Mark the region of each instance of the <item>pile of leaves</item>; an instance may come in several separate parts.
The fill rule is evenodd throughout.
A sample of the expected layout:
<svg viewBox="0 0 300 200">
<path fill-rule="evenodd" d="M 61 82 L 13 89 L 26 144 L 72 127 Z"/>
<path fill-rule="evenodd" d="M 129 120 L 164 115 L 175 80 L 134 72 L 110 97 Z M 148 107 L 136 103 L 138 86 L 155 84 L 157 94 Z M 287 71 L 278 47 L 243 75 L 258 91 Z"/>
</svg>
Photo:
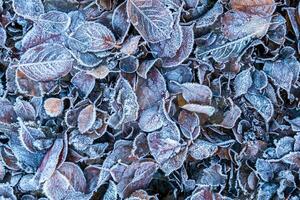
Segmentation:
<svg viewBox="0 0 300 200">
<path fill-rule="evenodd" d="M 19 200 L 85 200 L 92 199 L 115 200 L 149 200 L 272 199 L 300 199 L 300 83 L 299 79 L 300 65 L 300 4 L 297 0 L 88 0 L 0 0 L 0 156 L 0 199 Z"/>
</svg>

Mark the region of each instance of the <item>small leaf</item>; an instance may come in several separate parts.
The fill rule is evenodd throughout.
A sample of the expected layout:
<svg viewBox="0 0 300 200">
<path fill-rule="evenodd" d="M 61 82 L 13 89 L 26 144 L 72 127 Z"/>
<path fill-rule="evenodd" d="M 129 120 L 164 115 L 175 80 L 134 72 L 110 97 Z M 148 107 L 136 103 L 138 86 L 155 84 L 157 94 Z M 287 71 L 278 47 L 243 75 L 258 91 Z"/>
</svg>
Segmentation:
<svg viewBox="0 0 300 200">
<path fill-rule="evenodd" d="M 224 9 L 222 3 L 218 1 L 217 1 L 211 9 L 200 18 L 196 21 L 196 27 L 199 28 L 203 28 L 214 24 L 217 20 L 220 15 L 223 14 Z"/>
<path fill-rule="evenodd" d="M 48 81 L 57 79 L 62 77 L 68 74 L 72 70 L 73 66 L 74 60 L 68 50 L 62 46 L 57 44 L 43 44 L 30 49 L 24 53 L 21 57 L 20 63 L 18 65 L 19 69 L 28 77 L 33 80 L 38 81 Z"/>
<path fill-rule="evenodd" d="M 160 0 L 154 0 L 150 1 L 144 0 L 127 0 L 127 12 L 130 21 L 138 31 L 140 34 L 146 41 L 154 43 L 159 42 L 165 40 L 169 38 L 172 30 L 173 22 L 173 18 L 170 11 L 166 8 Z"/>
<path fill-rule="evenodd" d="M 1 24 L 0 27 L 0 47 L 3 48 L 5 47 L 6 39 L 7 39 L 7 35 L 5 30 Z"/>
<path fill-rule="evenodd" d="M 86 107 L 80 112 L 77 121 L 78 119 L 78 129 L 81 133 L 85 133 L 86 132 L 90 129 L 91 129 L 96 119 L 96 109 L 94 105 L 92 104 Z"/>
<path fill-rule="evenodd" d="M 61 33 L 66 31 L 69 26 L 71 22 L 71 20 L 69 16 L 66 13 L 58 11 L 50 11 L 46 13 L 40 15 L 38 19 L 37 24 L 42 27 L 42 29 L 48 32 L 56 34 Z"/>
<path fill-rule="evenodd" d="M 290 120 L 286 119 L 285 120 L 290 123 L 291 126 L 293 131 L 296 132 L 300 132 L 300 117 L 296 117 L 296 118 Z"/>
<path fill-rule="evenodd" d="M 158 167 L 156 163 L 151 161 L 146 161 L 138 163 L 134 163 L 127 167 L 123 174 L 122 180 L 118 183 L 117 187 L 119 194 L 121 198 L 127 197 L 133 192 L 139 189 L 143 189 L 146 188 L 152 179 L 152 177 L 156 171 Z"/>
<path fill-rule="evenodd" d="M 64 105 L 62 100 L 58 98 L 49 98 L 45 100 L 44 104 L 44 108 L 46 112 L 46 114 L 47 114 L 51 117 L 56 117 L 60 115 L 60 113 L 61 115 L 64 108 Z"/>
<path fill-rule="evenodd" d="M 180 108 L 187 110 L 191 112 L 199 113 L 209 115 L 207 116 L 212 116 L 214 114 L 215 110 L 215 108 L 211 106 L 204 105 L 194 104 L 187 104 L 183 106 Z"/>
<path fill-rule="evenodd" d="M 115 113 L 111 116 L 108 122 L 109 125 L 115 128 L 119 128 L 123 123 L 126 123 L 131 122 L 136 120 L 138 116 L 139 105 L 138 104 L 137 97 L 128 81 L 122 77 L 120 77 L 115 87 L 116 92 L 115 97 L 115 103 L 119 106 L 119 110 L 115 109 Z"/>
<path fill-rule="evenodd" d="M 15 121 L 17 117 L 13 106 L 9 100 L 5 98 L 0 98 L 0 122 L 7 123 L 11 123 Z"/>
</svg>

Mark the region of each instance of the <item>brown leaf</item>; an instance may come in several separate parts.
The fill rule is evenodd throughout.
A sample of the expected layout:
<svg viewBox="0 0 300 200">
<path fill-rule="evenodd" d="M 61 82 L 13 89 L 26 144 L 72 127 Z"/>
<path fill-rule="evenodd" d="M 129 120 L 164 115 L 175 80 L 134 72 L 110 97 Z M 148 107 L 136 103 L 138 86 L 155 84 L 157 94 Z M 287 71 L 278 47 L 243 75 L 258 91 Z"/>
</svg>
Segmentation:
<svg viewBox="0 0 300 200">
<path fill-rule="evenodd" d="M 44 104 L 44 108 L 47 114 L 51 117 L 56 117 L 63 113 L 62 112 L 64 108 L 63 101 L 61 99 L 57 98 L 49 98 L 45 100 Z"/>
<path fill-rule="evenodd" d="M 252 14 L 263 16 L 271 16 L 275 10 L 276 9 L 276 5 L 274 0 L 231 0 L 230 2 L 231 8 L 238 11 L 242 11 L 247 13 Z"/>
</svg>

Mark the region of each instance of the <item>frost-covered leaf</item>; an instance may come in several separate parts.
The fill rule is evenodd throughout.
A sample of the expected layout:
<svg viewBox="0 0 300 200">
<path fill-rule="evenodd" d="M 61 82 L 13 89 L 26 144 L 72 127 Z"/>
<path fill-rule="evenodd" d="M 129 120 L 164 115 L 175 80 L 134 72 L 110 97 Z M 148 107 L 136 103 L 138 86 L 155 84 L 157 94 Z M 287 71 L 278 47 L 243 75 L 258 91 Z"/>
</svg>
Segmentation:
<svg viewBox="0 0 300 200">
<path fill-rule="evenodd" d="M 203 16 L 198 19 L 197 19 L 196 23 L 196 27 L 199 28 L 204 28 L 210 25 L 212 25 L 217 21 L 218 17 L 222 14 L 224 10 L 223 6 L 221 2 L 217 1 L 211 9 Z"/>
<path fill-rule="evenodd" d="M 96 118 L 96 109 L 94 105 L 92 104 L 87 106 L 82 110 L 81 110 L 78 116 L 78 120 L 77 118 L 78 124 L 78 130 L 82 133 L 88 132 L 89 128 L 90 130 L 95 122 Z"/>
<path fill-rule="evenodd" d="M 7 123 L 11 123 L 15 121 L 16 121 L 17 116 L 14 110 L 14 108 L 12 104 L 8 99 L 4 98 L 0 98 L 0 122 Z"/>
<path fill-rule="evenodd" d="M 293 57 L 289 58 L 287 58 L 283 60 L 278 60 L 274 62 L 266 62 L 263 69 L 269 77 L 273 80 L 276 85 L 285 90 L 289 93 L 292 85 L 298 78 L 300 70 L 300 63 Z"/>
<path fill-rule="evenodd" d="M 95 85 L 95 80 L 94 76 L 91 75 L 85 72 L 81 71 L 77 73 L 76 73 L 71 80 L 71 82 L 79 91 L 85 98 L 90 94 L 93 89 Z"/>
<path fill-rule="evenodd" d="M 18 65 L 19 69 L 28 77 L 36 81 L 49 81 L 57 79 L 62 77 L 68 74 L 72 69 L 74 64 L 74 60 L 68 50 L 64 47 L 58 44 L 43 44 L 38 46 L 37 46 L 26 51 L 21 57 L 20 61 Z"/>
<path fill-rule="evenodd" d="M 109 181 L 109 185 L 106 192 L 105 193 L 103 197 L 103 200 L 117 200 L 118 195 L 117 190 L 117 186 L 113 181 Z"/>
<path fill-rule="evenodd" d="M 244 70 L 237 75 L 234 81 L 235 98 L 236 97 L 238 97 L 247 93 L 249 88 L 253 85 L 252 84 L 251 70 L 249 69 L 245 70 Z"/>
<path fill-rule="evenodd" d="M 20 49 L 23 51 L 25 51 L 33 47 L 40 45 L 44 43 L 60 43 L 64 40 L 62 35 L 58 34 L 51 33 L 46 31 L 41 27 L 37 25 L 34 25 L 24 36 L 21 41 L 21 45 Z"/>
<path fill-rule="evenodd" d="M 161 64 L 161 60 L 159 59 L 154 59 L 150 60 L 145 60 L 142 62 L 140 64 L 137 70 L 137 74 L 141 77 L 145 79 L 147 79 L 147 74 L 150 70 L 153 67 L 157 64 Z"/>
<path fill-rule="evenodd" d="M 291 125 L 293 131 L 298 132 L 300 131 L 300 117 L 298 117 L 290 120 L 286 119 Z"/>
<path fill-rule="evenodd" d="M 0 194 L 1 198 L 6 199 L 13 200 L 17 200 L 17 197 L 15 196 L 13 188 L 7 184 L 1 183 L 0 186 Z"/>
<path fill-rule="evenodd" d="M 143 161 L 145 162 L 140 162 L 134 163 L 128 166 L 124 172 L 120 182 L 117 184 L 117 188 L 120 196 L 122 198 L 127 197 L 133 192 L 139 189 L 143 189 L 146 188 L 152 179 L 152 177 L 158 168 L 158 166 L 155 162 L 151 161 Z"/>
<path fill-rule="evenodd" d="M 215 110 L 215 108 L 211 106 L 206 105 L 192 104 L 186 104 L 181 107 L 181 108 L 187 110 L 191 112 L 199 113 L 209 115 L 207 116 L 212 116 L 214 114 Z"/>
<path fill-rule="evenodd" d="M 224 113 L 224 117 L 223 121 L 219 124 L 216 126 L 220 126 L 227 129 L 231 129 L 235 126 L 236 122 L 241 116 L 242 112 L 240 108 L 236 105 L 234 105 L 229 109 L 231 110 L 229 110 Z"/>
<path fill-rule="evenodd" d="M 182 166 L 185 159 L 187 155 L 187 151 L 188 151 L 187 147 L 179 143 L 179 131 L 176 126 L 176 129 L 175 129 L 167 126 L 162 129 L 161 131 L 155 132 L 150 133 L 147 137 L 149 147 L 151 154 L 160 165 L 160 167 L 165 173 L 167 175 L 178 169 Z"/>
<path fill-rule="evenodd" d="M 127 33 L 128 33 L 130 26 L 130 22 L 129 22 L 127 13 L 126 8 L 126 3 L 125 1 L 119 5 L 114 11 L 112 18 L 112 24 L 113 30 L 116 36 L 119 38 L 120 42 L 124 42 L 123 41 L 125 38 Z"/>
<path fill-rule="evenodd" d="M 83 193 L 85 193 L 86 189 L 86 179 L 82 171 L 79 166 L 73 163 L 69 162 L 65 162 L 56 170 L 59 171 L 67 179 L 69 183 L 75 191 L 79 191 Z"/>
<path fill-rule="evenodd" d="M 128 0 L 127 3 L 127 12 L 130 21 L 139 32 L 146 41 L 154 43 L 159 42 L 165 40 L 169 38 L 172 30 L 173 22 L 173 18 L 170 11 L 168 10 L 160 0 L 154 0 L 150 1 L 144 0 Z"/>
<path fill-rule="evenodd" d="M 0 46 L 1 48 L 5 47 L 6 39 L 7 39 L 7 35 L 5 30 L 1 25 L 0 28 Z"/>
<path fill-rule="evenodd" d="M 33 153 L 37 151 L 37 150 L 34 146 L 34 141 L 38 139 L 46 137 L 45 136 L 45 134 L 40 130 L 34 128 L 28 127 L 26 127 L 26 126 L 20 118 L 19 122 L 20 126 L 19 133 L 19 137 L 22 144 L 27 150 Z"/>
<path fill-rule="evenodd" d="M 207 168 L 202 171 L 199 181 L 197 181 L 197 183 L 202 185 L 209 186 L 224 186 L 226 183 L 227 175 L 222 172 L 222 166 L 218 164 L 214 164 Z"/>
<path fill-rule="evenodd" d="M 138 104 L 137 97 L 128 81 L 122 77 L 120 77 L 116 85 L 115 90 L 116 90 L 115 101 L 120 107 L 121 109 L 118 111 L 117 109 L 115 112 L 110 118 L 108 122 L 108 124 L 109 124 L 115 128 L 119 128 L 122 123 L 126 123 L 131 122 L 136 120 L 138 116 L 139 105 Z"/>
<path fill-rule="evenodd" d="M 68 192 L 71 192 L 71 188 L 70 183 L 66 177 L 62 175 L 59 171 L 55 171 L 53 175 L 48 179 L 47 180 L 43 186 L 43 190 L 46 196 L 51 200 L 60 200 L 64 199 Z"/>
<path fill-rule="evenodd" d="M 232 9 L 245 12 L 251 14 L 262 16 L 268 16 L 272 15 L 275 10 L 276 6 L 275 1 L 273 0 L 231 0 L 230 3 Z"/>
<path fill-rule="evenodd" d="M 279 159 L 285 163 L 297 166 L 299 169 L 300 165 L 300 152 L 289 152 L 289 153 L 282 157 L 283 158 Z"/>
<path fill-rule="evenodd" d="M 119 66 L 122 72 L 129 73 L 133 73 L 138 69 L 139 63 L 139 59 L 134 56 L 130 56 L 120 59 Z"/>
<path fill-rule="evenodd" d="M 66 13 L 58 11 L 49 11 L 49 12 L 42 14 L 39 17 L 37 23 L 44 31 L 47 31 L 55 34 L 65 32 L 69 26 L 71 22 L 71 20 L 69 16 Z"/>
<path fill-rule="evenodd" d="M 217 152 L 218 148 L 218 146 L 217 145 L 204 140 L 196 139 L 193 144 L 189 147 L 189 153 L 194 159 L 198 160 L 202 160 L 208 158 L 212 156 Z"/>
<path fill-rule="evenodd" d="M 154 106 L 144 110 L 140 113 L 138 125 L 139 124 L 140 129 L 146 132 L 151 132 L 157 130 L 163 126 L 164 122 L 163 117 L 160 106 Z"/>
<path fill-rule="evenodd" d="M 266 87 L 267 87 L 268 81 L 268 80 L 267 76 L 265 72 L 260 70 L 255 70 L 252 75 L 253 83 L 253 85 L 256 89 L 260 91 Z"/>
<path fill-rule="evenodd" d="M 87 71 L 86 70 L 86 74 L 92 75 L 94 78 L 99 79 L 103 79 L 108 75 L 110 71 L 108 67 L 104 65 L 100 65 L 100 66 L 94 69 Z"/>
<path fill-rule="evenodd" d="M 260 159 L 259 158 L 256 162 L 256 168 L 257 172 L 264 181 L 269 181 L 273 178 L 274 174 L 274 173 L 271 163 L 266 160 Z"/>
<path fill-rule="evenodd" d="M 259 38 L 263 36 L 267 33 L 270 23 L 271 18 L 264 17 L 255 15 L 250 15 L 244 12 L 238 11 L 233 11 L 229 12 L 226 12 L 223 18 L 222 19 L 222 31 L 227 38 L 232 41 L 243 38 Z"/>
<path fill-rule="evenodd" d="M 36 173 L 36 177 L 37 177 L 40 183 L 41 183 L 49 179 L 55 171 L 59 160 L 60 155 L 63 149 L 63 140 L 61 139 L 56 139 L 53 145 L 52 146 L 45 155 L 41 164 L 38 169 Z"/>
<path fill-rule="evenodd" d="M 99 23 L 93 22 L 85 22 L 85 23 L 81 25 L 76 29 L 75 33 L 71 35 L 68 42 L 70 47 L 75 50 L 82 52 L 99 52 L 109 50 L 113 48 L 114 48 L 116 41 L 114 36 L 112 32 L 105 26 Z"/>
<path fill-rule="evenodd" d="M 287 137 L 282 137 L 276 144 L 276 150 L 275 148 L 278 159 L 279 158 L 280 158 L 285 155 L 288 154 L 288 153 L 293 151 L 294 147 L 294 145 L 295 139 L 291 137 L 285 136 Z"/>
<path fill-rule="evenodd" d="M 132 153 L 132 142 L 130 141 L 123 140 L 119 140 L 114 144 L 114 148 L 113 150 L 107 157 L 104 161 L 102 167 L 108 169 L 110 168 L 119 161 L 120 162 L 129 164 L 132 159 L 131 157 Z M 106 180 L 110 177 L 110 175 L 109 171 L 105 170 L 101 170 L 98 181 L 97 185 L 100 186 L 104 184 Z"/>
<path fill-rule="evenodd" d="M 146 79 L 139 77 L 138 80 L 136 90 L 137 99 L 140 107 L 140 110 L 144 110 L 149 108 L 161 101 L 165 94 L 167 89 L 166 90 L 166 85 L 164 77 L 161 74 L 156 68 L 152 68 L 148 73 L 147 75 L 147 79 Z"/>
<path fill-rule="evenodd" d="M 195 83 L 184 83 L 180 85 L 180 86 L 182 90 L 182 95 L 185 100 L 189 103 L 210 104 L 211 102 L 212 96 L 212 92 L 210 88 L 208 86 Z"/>
<path fill-rule="evenodd" d="M 145 156 L 149 153 L 149 149 L 147 141 L 147 137 L 146 133 L 141 133 L 135 137 L 133 144 L 133 154 L 138 157 L 140 158 Z"/>
<path fill-rule="evenodd" d="M 190 139 L 194 139 L 198 137 L 200 132 L 200 120 L 197 114 L 184 110 L 182 110 L 179 114 L 178 119 L 178 123 L 182 132 L 185 137 Z"/>
<path fill-rule="evenodd" d="M 249 93 L 245 95 L 245 97 L 253 106 L 257 111 L 264 119 L 267 122 L 269 122 L 274 113 L 274 108 L 272 103 L 270 99 L 262 95 L 258 94 L 255 94 Z"/>
<path fill-rule="evenodd" d="M 15 111 L 17 116 L 21 118 L 22 120 L 27 121 L 34 121 L 36 117 L 36 113 L 35 109 L 30 102 L 23 100 L 22 100 L 18 98 L 15 103 L 14 108 Z"/>
<path fill-rule="evenodd" d="M 49 98 L 45 100 L 44 104 L 44 108 L 46 112 L 46 114 L 47 114 L 51 117 L 56 117 L 63 113 L 62 112 L 64 108 L 63 100 L 58 98 Z"/>
<path fill-rule="evenodd" d="M 188 58 L 191 53 L 193 49 L 194 39 L 194 33 L 193 29 L 194 25 L 189 25 L 191 26 L 182 26 L 182 41 L 183 41 L 180 46 L 176 52 L 175 56 L 171 57 L 166 57 L 162 58 L 163 67 L 173 67 L 178 65 L 182 63 Z"/>
<path fill-rule="evenodd" d="M 173 26 L 172 31 L 170 35 L 170 38 L 159 42 L 157 43 L 150 43 L 150 48 L 153 54 L 157 57 L 168 57 L 170 58 L 176 56 L 176 53 L 180 47 L 183 41 L 183 33 L 181 25 L 179 23 L 179 15 L 175 21 Z"/>
<path fill-rule="evenodd" d="M 13 6 L 15 13 L 27 19 L 31 19 L 32 20 L 37 19 L 40 15 L 44 13 L 44 6 L 41 0 L 13 0 Z"/>
</svg>

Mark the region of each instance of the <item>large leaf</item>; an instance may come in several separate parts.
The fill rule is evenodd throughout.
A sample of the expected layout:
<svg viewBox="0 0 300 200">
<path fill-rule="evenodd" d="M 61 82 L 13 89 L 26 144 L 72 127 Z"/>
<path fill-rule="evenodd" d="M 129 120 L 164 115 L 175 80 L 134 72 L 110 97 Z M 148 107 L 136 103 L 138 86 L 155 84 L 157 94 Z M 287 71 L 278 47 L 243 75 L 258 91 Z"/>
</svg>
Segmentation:
<svg viewBox="0 0 300 200">
<path fill-rule="evenodd" d="M 251 35 L 232 41 L 227 40 L 223 35 L 218 35 L 214 33 L 211 33 L 202 37 L 201 37 L 199 46 L 197 48 L 195 53 L 197 58 L 199 59 L 203 59 L 203 57 L 211 57 L 218 62 L 222 63 L 227 61 L 231 59 L 229 58 L 234 58 L 240 56 L 241 52 L 249 45 L 253 38 L 253 36 Z"/>
<path fill-rule="evenodd" d="M 169 38 L 172 30 L 173 20 L 171 13 L 164 5 L 160 0 L 154 0 L 150 1 L 146 0 L 127 0 L 127 11 L 129 19 L 134 26 L 139 32 L 144 39 L 149 42 L 156 43 L 165 40 Z"/>
<path fill-rule="evenodd" d="M 42 28 L 41 26 L 35 25 L 26 33 L 21 41 L 21 47 L 22 51 L 25 51 L 31 48 L 39 45 L 45 43 L 59 43 L 63 42 L 63 36 L 59 34 L 55 34 L 47 31 Z"/>
<path fill-rule="evenodd" d="M 72 69 L 74 64 L 74 60 L 72 56 L 68 50 L 64 47 L 58 44 L 42 44 L 26 51 L 21 57 L 20 61 L 18 65 L 19 69 L 28 77 L 33 80 L 38 81 L 48 81 L 57 79 L 62 77 L 68 74 Z"/>
<path fill-rule="evenodd" d="M 68 42 L 70 47 L 75 50 L 82 52 L 97 52 L 104 51 L 112 49 L 115 45 L 116 41 L 114 36 L 112 32 L 105 26 L 99 23 L 93 22 L 86 22 L 78 27 L 75 33 L 73 34 Z"/>
<path fill-rule="evenodd" d="M 269 27 L 271 18 L 269 16 L 268 18 L 255 15 L 250 15 L 246 13 L 238 11 L 233 11 L 231 12 L 226 12 L 224 16 L 221 21 L 222 21 L 222 30 L 225 36 L 231 41 L 247 37 L 253 37 L 259 38 L 265 35 L 266 34 Z"/>
<path fill-rule="evenodd" d="M 58 11 L 50 11 L 46 13 L 39 16 L 37 24 L 43 28 L 43 30 L 47 31 L 51 33 L 61 33 L 67 30 L 71 22 L 71 20 L 69 16 L 65 13 Z"/>
<path fill-rule="evenodd" d="M 13 5 L 12 3 L 15 13 L 25 18 L 30 19 L 37 19 L 39 15 L 43 14 L 44 12 L 44 8 L 43 4 L 41 0 L 13 0 Z"/>
<path fill-rule="evenodd" d="M 252 14 L 263 16 L 270 16 L 275 11 L 276 5 L 274 0 L 231 0 L 230 3 L 231 7 L 235 10 L 242 11 L 247 13 Z"/>
</svg>

